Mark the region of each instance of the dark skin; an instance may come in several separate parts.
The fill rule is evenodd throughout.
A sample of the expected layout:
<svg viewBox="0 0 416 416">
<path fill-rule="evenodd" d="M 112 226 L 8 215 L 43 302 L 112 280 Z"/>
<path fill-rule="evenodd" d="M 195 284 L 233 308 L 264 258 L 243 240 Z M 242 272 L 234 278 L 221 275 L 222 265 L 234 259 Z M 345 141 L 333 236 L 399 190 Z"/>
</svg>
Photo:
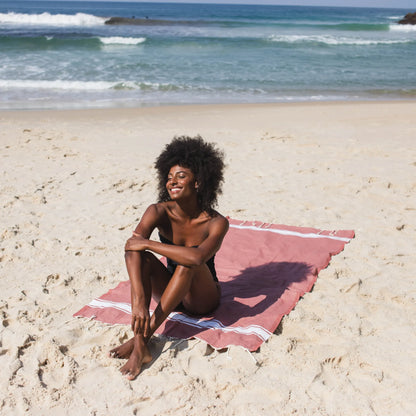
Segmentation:
<svg viewBox="0 0 416 416">
<path fill-rule="evenodd" d="M 129 359 L 120 371 L 131 381 L 140 373 L 142 365 L 151 361 L 152 357 L 147 345 L 152 335 L 172 311 L 181 303 L 187 312 L 200 315 L 209 313 L 218 306 L 220 299 L 220 290 L 206 263 L 219 249 L 228 228 L 228 220 L 217 212 L 209 214 L 198 207 L 198 184 L 191 170 L 177 165 L 170 169 L 166 184 L 171 200 L 149 206 L 135 230 L 132 237 L 127 240 L 125 247 L 125 260 L 131 284 L 132 326 L 133 338 L 109 352 L 112 357 Z M 178 263 L 173 276 L 153 253 L 167 257 Z M 156 227 L 164 237 L 173 242 L 173 246 L 148 239 Z M 149 311 L 150 301 L 152 297 L 159 303 L 151 317 Z"/>
</svg>

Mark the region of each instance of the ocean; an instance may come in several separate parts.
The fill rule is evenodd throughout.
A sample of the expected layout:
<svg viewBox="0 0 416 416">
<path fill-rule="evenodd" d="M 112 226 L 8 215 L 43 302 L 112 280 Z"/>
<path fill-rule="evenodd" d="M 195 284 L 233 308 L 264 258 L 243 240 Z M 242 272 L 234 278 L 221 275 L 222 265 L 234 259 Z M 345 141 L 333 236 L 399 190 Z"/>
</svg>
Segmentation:
<svg viewBox="0 0 416 416">
<path fill-rule="evenodd" d="M 196 4 L 66 1 L 0 1 L 0 109 L 26 109 L 130 107 L 175 104 L 297 102 L 309 101 L 350 100 L 416 99 L 416 26 L 400 26 L 396 22 L 411 10 L 404 9 Z M 110 17 L 123 17 L 129 19 L 116 25 L 105 24 Z"/>
</svg>

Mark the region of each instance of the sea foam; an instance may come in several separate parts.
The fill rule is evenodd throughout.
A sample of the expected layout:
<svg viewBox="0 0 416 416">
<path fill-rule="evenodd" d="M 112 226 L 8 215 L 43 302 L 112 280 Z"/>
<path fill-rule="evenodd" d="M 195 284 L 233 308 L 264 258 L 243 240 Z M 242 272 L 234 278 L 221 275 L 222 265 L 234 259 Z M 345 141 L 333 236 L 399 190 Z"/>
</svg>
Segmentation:
<svg viewBox="0 0 416 416">
<path fill-rule="evenodd" d="M 27 25 L 38 25 L 61 26 L 88 26 L 103 25 L 106 19 L 104 18 L 82 13 L 77 13 L 73 15 L 59 14 L 51 14 L 46 12 L 41 14 L 32 14 L 10 13 L 0 13 L 0 23 Z"/>
<path fill-rule="evenodd" d="M 108 45 L 114 44 L 131 45 L 135 45 L 143 43 L 147 40 L 146 39 L 145 37 L 136 38 L 128 37 L 100 37 L 99 39 L 103 44 Z"/>
<path fill-rule="evenodd" d="M 131 90 L 154 91 L 172 91 L 186 89 L 186 88 L 168 83 L 159 83 L 132 81 L 81 81 L 59 80 L 0 80 L 0 88 L 5 90 L 10 89 L 28 89 L 59 90 L 82 91 L 116 90 Z"/>
<path fill-rule="evenodd" d="M 396 24 L 394 25 L 389 25 L 390 30 L 394 31 L 403 32 L 412 32 L 416 31 L 416 25 L 405 24 L 405 25 L 400 24 Z"/>
<path fill-rule="evenodd" d="M 111 82 L 101 81 L 76 81 L 54 80 L 51 81 L 47 80 L 0 80 L 0 88 L 9 89 L 17 88 L 18 89 L 43 89 L 70 90 L 106 90 L 114 87 L 115 83 Z"/>
<path fill-rule="evenodd" d="M 273 35 L 269 37 L 269 40 L 274 42 L 289 43 L 320 43 L 330 45 L 369 45 L 388 44 L 409 43 L 411 40 L 403 39 L 397 40 L 377 39 L 369 39 L 341 37 L 324 35 Z"/>
</svg>

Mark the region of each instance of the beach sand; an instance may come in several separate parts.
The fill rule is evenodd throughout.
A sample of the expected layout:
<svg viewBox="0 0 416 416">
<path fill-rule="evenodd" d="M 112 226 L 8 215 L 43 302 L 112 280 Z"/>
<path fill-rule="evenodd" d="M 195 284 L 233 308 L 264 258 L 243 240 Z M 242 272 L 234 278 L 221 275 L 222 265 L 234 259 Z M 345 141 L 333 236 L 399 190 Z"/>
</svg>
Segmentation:
<svg viewBox="0 0 416 416">
<path fill-rule="evenodd" d="M 286 415 L 416 415 L 414 392 L 416 381 L 416 309 L 415 302 L 416 238 L 416 101 L 255 105 L 222 105 L 74 111 L 38 111 L 0 112 L 1 227 L 0 258 L 0 369 L 0 414 L 8 415 Z M 239 347 L 232 347 L 226 352 L 212 350 L 199 340 L 180 341 L 158 337 L 150 344 L 156 360 L 145 367 L 138 379 L 130 383 L 118 373 L 123 361 L 107 358 L 107 351 L 132 335 L 128 326 L 112 326 L 71 316 L 76 310 L 128 278 L 124 267 L 123 246 L 146 207 L 156 199 L 153 162 L 163 145 L 176 135 L 200 135 L 226 151 L 226 180 L 218 211 L 233 218 L 329 229 L 355 229 L 356 236 L 319 276 L 312 292 L 306 294 L 259 351 L 251 354 Z"/>
</svg>

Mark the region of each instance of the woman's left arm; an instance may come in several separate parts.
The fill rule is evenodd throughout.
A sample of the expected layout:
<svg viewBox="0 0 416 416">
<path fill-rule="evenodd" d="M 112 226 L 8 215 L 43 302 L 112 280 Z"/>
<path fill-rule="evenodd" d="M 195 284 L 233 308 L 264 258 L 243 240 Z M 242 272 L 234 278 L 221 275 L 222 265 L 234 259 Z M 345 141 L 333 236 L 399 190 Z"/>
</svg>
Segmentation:
<svg viewBox="0 0 416 416">
<path fill-rule="evenodd" d="M 126 245 L 126 249 L 141 251 L 144 250 L 149 250 L 171 259 L 177 263 L 189 267 L 196 267 L 205 263 L 218 251 L 227 232 L 229 227 L 228 220 L 224 217 L 219 215 L 210 224 L 207 238 L 197 247 L 188 247 L 166 244 L 144 238 L 138 234 L 134 233 L 134 237 L 129 240 Z"/>
</svg>

